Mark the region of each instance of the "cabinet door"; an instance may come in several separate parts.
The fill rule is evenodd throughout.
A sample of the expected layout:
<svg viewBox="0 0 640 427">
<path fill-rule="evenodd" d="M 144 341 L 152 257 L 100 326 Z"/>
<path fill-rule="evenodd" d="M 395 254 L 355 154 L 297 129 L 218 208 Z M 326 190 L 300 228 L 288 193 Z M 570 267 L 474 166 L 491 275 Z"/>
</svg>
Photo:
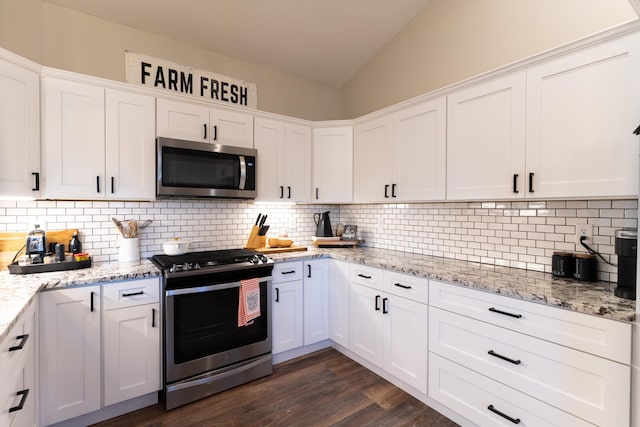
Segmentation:
<svg viewBox="0 0 640 427">
<path fill-rule="evenodd" d="M 157 99 L 157 109 L 156 124 L 158 136 L 201 142 L 206 142 L 210 141 L 209 116 L 209 108 L 204 106 L 173 101 L 162 99 Z"/>
<path fill-rule="evenodd" d="M 349 263 L 342 261 L 330 260 L 329 295 L 330 339 L 346 348 L 349 347 L 349 286 Z"/>
<path fill-rule="evenodd" d="M 100 295 L 100 286 L 90 286 L 43 292 L 40 296 L 40 345 L 39 349 L 40 361 L 40 401 L 41 421 L 44 426 L 98 410 L 101 405 L 101 394 Z"/>
<path fill-rule="evenodd" d="M 303 281 L 292 281 L 292 282 L 273 284 L 273 296 L 274 300 L 273 307 L 272 329 L 273 337 L 273 346 L 272 351 L 275 354 L 303 346 Z"/>
<path fill-rule="evenodd" d="M 370 202 L 391 201 L 392 170 L 391 153 L 392 121 L 391 117 L 384 117 L 355 126 L 354 133 L 353 198 L 354 202 Z"/>
<path fill-rule="evenodd" d="M 304 264 L 304 290 L 303 294 L 304 302 L 304 345 L 308 345 L 325 340 L 329 338 L 329 265 L 328 260 L 320 260 L 306 261 Z"/>
<path fill-rule="evenodd" d="M 52 78 L 45 78 L 44 83 L 45 94 L 44 99 L 44 165 L 45 173 L 43 178 L 44 192 L 47 198 L 87 198 L 104 197 L 106 193 L 105 170 L 105 157 L 104 88 L 96 86 Z"/>
<path fill-rule="evenodd" d="M 636 34 L 582 51 L 530 68 L 527 72 L 527 171 L 534 173 L 534 196 L 547 198 L 558 197 L 608 197 L 625 196 L 636 197 L 638 193 L 638 138 L 631 132 L 637 127 L 640 116 L 640 103 L 637 98 L 640 91 L 640 37 Z"/>
<path fill-rule="evenodd" d="M 401 201 L 445 200 L 446 180 L 446 99 L 443 97 L 396 113 L 393 119 L 393 163 L 394 169 L 391 195 Z"/>
<path fill-rule="evenodd" d="M 307 202 L 311 200 L 311 131 L 310 127 L 291 124 L 287 123 L 285 127 L 284 150 L 283 149 L 284 160 L 282 163 L 285 189 L 284 200 L 296 202 Z"/>
<path fill-rule="evenodd" d="M 106 93 L 106 159 L 107 197 L 139 199 L 155 199 L 155 99 L 149 96 L 108 89 Z"/>
<path fill-rule="evenodd" d="M 353 198 L 353 129 L 349 127 L 342 127 L 338 128 L 317 128 L 313 130 L 313 172 L 312 201 L 320 203 L 350 203 Z"/>
<path fill-rule="evenodd" d="M 525 87 L 526 77 L 523 71 L 458 91 L 448 96 L 447 119 L 447 200 L 522 198 L 526 193 L 524 172 L 525 168 Z"/>
<path fill-rule="evenodd" d="M 159 304 L 148 304 L 137 306 L 104 311 L 104 398 L 106 406 L 151 393 L 160 389 L 160 321 Z"/>
<path fill-rule="evenodd" d="M 363 286 L 352 283 L 350 284 L 349 311 L 349 336 L 350 342 L 349 349 L 360 356 L 382 368 L 384 356 L 383 352 L 385 329 L 382 314 L 382 297 L 379 291 Z"/>
<path fill-rule="evenodd" d="M 4 197 L 36 197 L 40 195 L 40 191 L 36 186 L 36 177 L 40 178 L 40 117 L 39 94 L 39 75 L 5 61 L 0 61 L 0 130 L 0 195 Z"/>
<path fill-rule="evenodd" d="M 254 148 L 254 129 L 253 116 L 249 114 L 245 114 L 237 112 L 218 109 L 210 109 L 210 127 L 211 125 L 210 138 L 211 142 L 224 145 L 249 148 Z"/>
<path fill-rule="evenodd" d="M 383 312 L 387 326 L 388 334 L 385 341 L 384 350 L 384 369 L 396 377 L 423 393 L 427 393 L 427 362 L 428 340 L 428 306 L 417 302 L 394 296 L 383 295 Z"/>
<path fill-rule="evenodd" d="M 258 151 L 257 156 L 257 190 L 258 194 L 256 199 L 260 201 L 273 201 L 282 200 L 285 195 L 283 182 L 284 178 L 283 174 L 284 168 L 284 124 L 278 121 L 255 117 L 255 147 Z"/>
</svg>

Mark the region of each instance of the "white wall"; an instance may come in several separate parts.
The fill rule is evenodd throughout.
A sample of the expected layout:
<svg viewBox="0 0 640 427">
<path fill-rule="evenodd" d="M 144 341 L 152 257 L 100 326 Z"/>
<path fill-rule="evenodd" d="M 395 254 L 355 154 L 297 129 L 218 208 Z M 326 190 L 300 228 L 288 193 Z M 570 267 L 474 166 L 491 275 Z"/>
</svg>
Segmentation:
<svg viewBox="0 0 640 427">
<path fill-rule="evenodd" d="M 38 0 L 0 0 L 0 46 L 6 49 L 46 66 L 119 81 L 125 81 L 125 50 L 139 52 L 174 62 L 256 83 L 258 87 L 258 110 L 266 111 L 311 120 L 326 120 L 339 118 L 342 114 L 341 90 L 305 80 L 271 69 L 191 46 L 163 37 L 114 23 Z"/>
<path fill-rule="evenodd" d="M 380 51 L 343 87 L 343 102 L 344 118 L 354 118 L 447 85 L 542 52 L 636 18 L 634 10 L 626 0 L 430 0 L 426 7 L 392 40 Z"/>
</svg>

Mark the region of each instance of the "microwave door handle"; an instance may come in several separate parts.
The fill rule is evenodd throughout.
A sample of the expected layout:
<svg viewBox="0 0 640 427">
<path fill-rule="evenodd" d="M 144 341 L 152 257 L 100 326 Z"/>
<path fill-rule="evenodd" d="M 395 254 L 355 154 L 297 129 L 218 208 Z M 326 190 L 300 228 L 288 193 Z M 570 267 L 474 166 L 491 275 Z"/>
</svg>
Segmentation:
<svg viewBox="0 0 640 427">
<path fill-rule="evenodd" d="M 246 161 L 245 156 L 239 156 L 240 162 L 240 176 L 239 189 L 243 190 L 245 189 L 246 181 L 247 170 L 246 169 Z"/>
</svg>

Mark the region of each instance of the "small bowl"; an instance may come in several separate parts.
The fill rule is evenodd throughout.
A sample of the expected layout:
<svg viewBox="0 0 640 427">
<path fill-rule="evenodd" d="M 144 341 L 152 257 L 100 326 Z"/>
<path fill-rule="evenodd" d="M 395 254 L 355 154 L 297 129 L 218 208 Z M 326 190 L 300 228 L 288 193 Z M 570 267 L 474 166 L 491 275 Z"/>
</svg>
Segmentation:
<svg viewBox="0 0 640 427">
<path fill-rule="evenodd" d="M 80 253 L 74 254 L 73 259 L 74 257 L 74 261 L 78 262 L 79 261 L 84 261 L 89 259 L 89 254 L 84 252 L 82 253 Z"/>
</svg>

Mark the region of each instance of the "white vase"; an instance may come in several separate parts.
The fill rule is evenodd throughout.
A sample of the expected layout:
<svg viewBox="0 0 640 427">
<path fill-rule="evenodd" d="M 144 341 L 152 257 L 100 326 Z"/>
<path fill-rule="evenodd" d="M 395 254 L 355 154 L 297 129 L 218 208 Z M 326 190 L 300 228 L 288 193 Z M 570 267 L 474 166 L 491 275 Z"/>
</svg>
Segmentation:
<svg viewBox="0 0 640 427">
<path fill-rule="evenodd" d="M 139 261 L 140 257 L 139 244 L 139 238 L 124 238 L 120 237 L 119 242 L 119 262 L 130 262 Z"/>
</svg>

